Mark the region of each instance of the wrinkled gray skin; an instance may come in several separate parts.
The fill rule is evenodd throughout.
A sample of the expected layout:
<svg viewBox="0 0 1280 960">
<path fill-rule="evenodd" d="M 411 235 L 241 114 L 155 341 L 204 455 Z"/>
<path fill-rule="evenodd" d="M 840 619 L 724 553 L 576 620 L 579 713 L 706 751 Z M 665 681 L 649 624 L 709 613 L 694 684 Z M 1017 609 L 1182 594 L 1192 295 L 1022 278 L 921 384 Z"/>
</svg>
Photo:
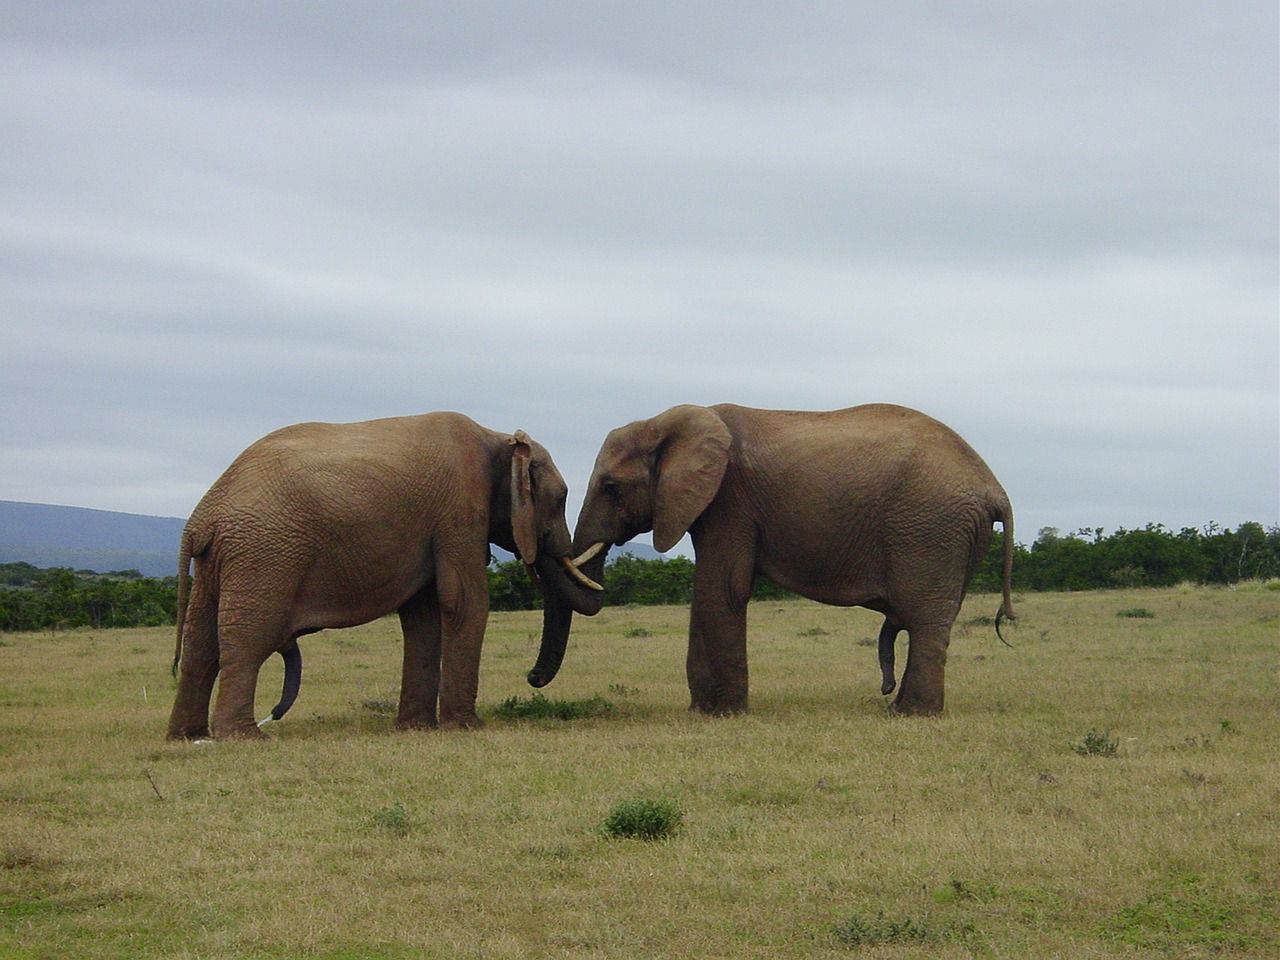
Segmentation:
<svg viewBox="0 0 1280 960">
<path fill-rule="evenodd" d="M 945 661 L 950 632 L 973 572 L 988 550 L 995 521 L 1004 525 L 1004 597 L 996 619 L 1013 618 L 1009 589 L 1012 555 L 1012 510 L 1004 490 L 976 452 L 948 427 L 916 411 L 882 403 L 828 412 L 770 411 L 725 404 L 711 407 L 681 406 L 611 431 L 598 454 L 575 532 L 574 552 L 579 556 L 597 543 L 619 545 L 650 529 L 658 551 L 668 551 L 688 530 L 697 556 L 686 667 L 693 710 L 730 714 L 747 708 L 746 608 L 757 574 L 795 592 L 827 604 L 866 607 L 886 615 L 879 642 L 883 693 L 894 690 L 893 639 L 904 628 L 909 634 L 908 660 L 894 707 L 905 714 L 936 714 L 943 710 Z M 583 572 L 599 581 L 607 549 L 582 564 Z"/>
<path fill-rule="evenodd" d="M 546 450 L 518 431 L 514 436 L 489 430 L 454 412 L 345 424 L 305 423 L 281 429 L 249 446 L 214 484 L 189 518 L 182 538 L 179 568 L 178 689 L 168 729 L 170 739 L 209 736 L 209 705 L 216 678 L 219 687 L 211 731 L 215 737 L 262 737 L 252 712 L 260 664 L 277 651 L 286 659 L 286 688 L 277 711 L 291 703 L 301 665 L 296 638 L 325 628 L 354 626 L 397 610 L 404 634 L 402 683 L 397 727 L 474 727 L 480 653 L 488 610 L 487 566 L 490 542 L 518 554 L 538 575 L 553 636 L 570 611 L 597 613 L 602 597 L 571 578 L 561 564 L 571 548 L 564 507 L 567 488 Z"/>
</svg>

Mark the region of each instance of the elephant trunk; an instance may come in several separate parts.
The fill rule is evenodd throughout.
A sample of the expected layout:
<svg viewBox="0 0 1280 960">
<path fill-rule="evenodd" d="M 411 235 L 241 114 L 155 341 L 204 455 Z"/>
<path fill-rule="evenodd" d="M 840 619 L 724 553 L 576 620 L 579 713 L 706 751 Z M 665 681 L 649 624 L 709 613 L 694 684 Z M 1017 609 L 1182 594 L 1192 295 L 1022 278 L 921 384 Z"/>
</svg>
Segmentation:
<svg viewBox="0 0 1280 960">
<path fill-rule="evenodd" d="M 570 565 L 567 557 L 553 557 L 543 552 L 536 562 L 537 579 L 543 593 L 543 632 L 538 658 L 527 678 L 531 686 L 540 687 L 547 685 L 554 679 L 563 661 L 574 612 L 590 616 L 598 612 L 603 604 L 603 591 L 582 584 L 581 579 L 590 579 L 589 573 L 585 578 L 573 575 L 568 569 Z"/>
<path fill-rule="evenodd" d="M 537 661 L 527 676 L 528 683 L 535 688 L 540 688 L 550 683 L 556 676 L 564 658 L 574 610 L 562 599 L 544 595 L 542 640 Z"/>
</svg>

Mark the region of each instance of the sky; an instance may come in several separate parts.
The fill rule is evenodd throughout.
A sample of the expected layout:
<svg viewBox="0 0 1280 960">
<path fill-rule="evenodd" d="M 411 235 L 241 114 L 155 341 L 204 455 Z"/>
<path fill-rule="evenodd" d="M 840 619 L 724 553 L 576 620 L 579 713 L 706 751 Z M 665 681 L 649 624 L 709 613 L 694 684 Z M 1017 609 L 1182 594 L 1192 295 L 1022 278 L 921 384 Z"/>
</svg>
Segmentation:
<svg viewBox="0 0 1280 960">
<path fill-rule="evenodd" d="M 1041 530 L 1280 522 L 1280 234 L 1276 6 L 1275 2 L 872 3 L 281 3 L 1 2 L 0 21 L 0 498 L 182 517 L 244 446 L 283 424 L 457 410 L 496 430 L 525 430 L 549 449 L 570 487 L 570 525 L 605 433 L 683 402 L 823 410 L 880 401 L 908 404 L 950 424 L 981 453 L 1011 496 L 1020 542 Z"/>
</svg>

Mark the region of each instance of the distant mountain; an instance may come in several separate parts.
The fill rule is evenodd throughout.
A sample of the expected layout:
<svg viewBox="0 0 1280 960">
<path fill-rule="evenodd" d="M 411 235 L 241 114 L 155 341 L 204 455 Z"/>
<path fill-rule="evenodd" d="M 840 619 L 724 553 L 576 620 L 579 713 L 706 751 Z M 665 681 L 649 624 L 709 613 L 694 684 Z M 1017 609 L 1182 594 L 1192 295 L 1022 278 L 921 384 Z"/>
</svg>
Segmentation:
<svg viewBox="0 0 1280 960">
<path fill-rule="evenodd" d="M 148 516 L 75 507 L 8 501 L 0 501 L 0 562 L 26 561 L 40 567 L 68 567 L 102 572 L 135 569 L 147 576 L 172 576 L 176 573 L 179 538 L 185 523 L 185 519 Z"/>
<path fill-rule="evenodd" d="M 103 572 L 136 569 L 147 577 L 173 576 L 176 572 L 180 536 L 186 521 L 181 518 L 167 518 L 73 507 L 0 500 L 0 563 L 24 561 L 39 567 L 66 567 Z M 611 558 L 628 552 L 642 559 L 653 559 L 661 556 L 647 544 L 631 543 L 611 551 Z M 511 554 L 495 546 L 491 548 L 496 560 L 511 560 Z"/>
</svg>

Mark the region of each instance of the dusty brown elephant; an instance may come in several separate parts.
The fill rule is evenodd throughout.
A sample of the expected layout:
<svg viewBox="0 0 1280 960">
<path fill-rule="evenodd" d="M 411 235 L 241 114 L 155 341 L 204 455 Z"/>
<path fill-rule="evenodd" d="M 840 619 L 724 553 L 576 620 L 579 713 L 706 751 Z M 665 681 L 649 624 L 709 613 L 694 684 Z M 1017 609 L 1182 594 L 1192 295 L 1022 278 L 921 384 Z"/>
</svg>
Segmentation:
<svg viewBox="0 0 1280 960">
<path fill-rule="evenodd" d="M 709 407 L 685 405 L 611 431 L 598 454 L 575 532 L 575 564 L 599 580 L 608 549 L 652 528 L 655 548 L 665 552 L 689 531 L 696 557 L 687 664 L 692 709 L 715 713 L 739 712 L 747 708 L 746 608 L 757 574 L 801 595 L 829 604 L 866 607 L 886 615 L 880 642 L 885 694 L 893 689 L 892 643 L 899 630 L 909 632 L 908 660 L 894 707 L 904 714 L 936 714 L 943 709 L 945 661 L 950 631 L 975 568 L 988 550 L 996 520 L 1004 526 L 1003 597 L 996 619 L 1011 618 L 1012 511 L 1007 495 L 982 459 L 962 438 L 940 422 L 901 406 L 875 404 L 828 412 L 771 411 L 726 404 Z"/>
<path fill-rule="evenodd" d="M 544 620 L 552 633 L 576 611 L 592 615 L 602 606 L 600 590 L 568 563 L 571 543 L 564 512 L 567 488 L 547 451 L 521 432 L 511 435 L 485 429 L 459 413 L 436 413 L 347 424 L 303 423 L 278 430 L 248 447 L 204 495 L 184 529 L 179 566 L 178 689 L 168 728 L 170 739 L 209 736 L 209 705 L 215 678 L 219 678 L 212 733 L 217 737 L 262 736 L 252 714 L 259 666 L 276 651 L 286 657 L 286 709 L 291 670 L 296 694 L 296 637 L 326 628 L 354 626 L 398 610 L 404 637 L 398 727 L 475 726 L 479 662 L 488 609 L 487 567 L 490 542 L 517 553 L 537 574 L 545 599 Z M 535 672 L 559 667 L 540 660 Z"/>
</svg>

